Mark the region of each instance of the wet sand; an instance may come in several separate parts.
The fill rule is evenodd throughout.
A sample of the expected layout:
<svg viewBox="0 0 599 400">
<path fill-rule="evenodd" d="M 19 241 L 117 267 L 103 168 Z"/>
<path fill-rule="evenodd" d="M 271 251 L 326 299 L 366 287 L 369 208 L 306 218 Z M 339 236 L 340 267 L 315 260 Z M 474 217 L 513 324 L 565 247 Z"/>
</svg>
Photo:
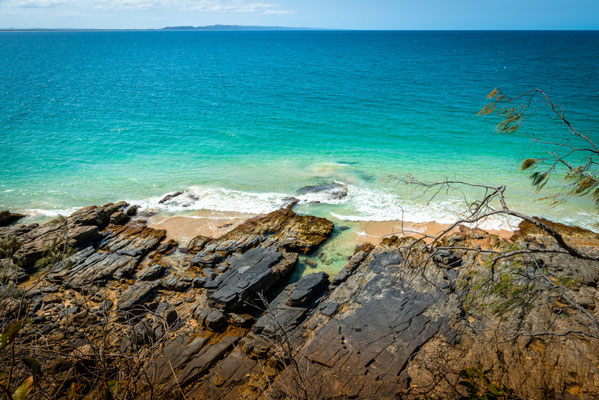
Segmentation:
<svg viewBox="0 0 599 400">
<path fill-rule="evenodd" d="M 358 233 L 357 239 L 360 244 L 369 242 L 376 245 L 380 243 L 385 237 L 389 237 L 394 235 L 399 237 L 406 236 L 420 238 L 424 236 L 437 236 L 443 231 L 450 227 L 450 224 L 443 224 L 435 222 L 416 223 L 405 221 L 395 220 L 397 221 L 371 221 L 358 223 L 357 233 Z M 484 230 L 487 232 L 498 235 L 504 239 L 508 240 L 512 236 L 514 232 L 509 230 Z M 451 231 L 458 231 L 458 227 Z M 424 240 L 429 242 L 433 239 L 428 239 Z"/>
<path fill-rule="evenodd" d="M 149 227 L 166 230 L 168 239 L 173 239 L 185 246 L 191 239 L 199 235 L 215 238 L 223 235 L 255 215 L 228 212 L 224 213 L 197 213 L 197 215 L 159 216 L 149 221 Z M 410 236 L 419 238 L 424 235 L 435 236 L 450 226 L 435 222 L 417 223 L 395 220 L 397 221 L 373 221 L 354 223 L 343 223 L 355 232 L 355 244 L 371 243 L 375 245 L 379 244 L 385 237 L 395 236 Z M 510 230 L 487 230 L 487 232 L 498 235 L 505 239 L 509 239 L 514 233 Z"/>
<path fill-rule="evenodd" d="M 202 213 L 200 212 L 193 215 L 166 216 L 156 216 L 148 221 L 149 226 L 156 229 L 165 229 L 168 239 L 172 239 L 176 241 L 181 245 L 186 245 L 193 238 L 200 235 L 212 238 L 217 238 L 232 230 L 239 225 L 255 215 L 251 214 L 247 214 L 226 212 L 219 212 Z"/>
</svg>

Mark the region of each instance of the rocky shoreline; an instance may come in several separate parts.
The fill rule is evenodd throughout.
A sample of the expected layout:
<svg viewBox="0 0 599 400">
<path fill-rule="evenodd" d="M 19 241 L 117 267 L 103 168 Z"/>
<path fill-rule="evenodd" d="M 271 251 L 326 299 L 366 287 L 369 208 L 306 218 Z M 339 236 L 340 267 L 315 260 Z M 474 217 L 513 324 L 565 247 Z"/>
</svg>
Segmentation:
<svg viewBox="0 0 599 400">
<path fill-rule="evenodd" d="M 490 262 L 481 251 L 512 251 L 556 248 L 552 240 L 525 222 L 509 241 L 493 233 L 463 228 L 442 240 L 451 250 L 435 251 L 413 238 L 386 237 L 379 245 L 360 245 L 336 277 L 320 272 L 292 280 L 300 256 L 314 252 L 333 234 L 334 224 L 323 218 L 297 214 L 289 207 L 245 221 L 218 238 L 199 236 L 186 243 L 176 243 L 162 230 L 151 228 L 134 207 L 123 202 L 87 207 L 44 224 L 18 225 L 18 216 L 3 213 L 0 225 L 0 312 L 3 329 L 14 321 L 27 320 L 13 344 L 18 355 L 39 359 L 44 376 L 30 397 L 68 398 L 71 392 L 99 399 L 107 389 L 116 398 L 248 399 L 265 398 L 458 398 L 468 390 L 463 381 L 487 379 L 495 390 L 511 389 L 516 397 L 536 399 L 599 398 L 599 340 L 590 320 L 599 318 L 599 263 L 559 253 L 544 253 L 533 261 L 523 258 L 509 263 L 497 262 L 498 284 L 487 280 Z M 563 235 L 596 255 L 599 246 L 599 236 L 589 231 L 553 224 Z M 3 371 L 12 359 L 5 353 L 0 355 Z M 27 368 L 15 369 L 26 378 Z"/>
</svg>

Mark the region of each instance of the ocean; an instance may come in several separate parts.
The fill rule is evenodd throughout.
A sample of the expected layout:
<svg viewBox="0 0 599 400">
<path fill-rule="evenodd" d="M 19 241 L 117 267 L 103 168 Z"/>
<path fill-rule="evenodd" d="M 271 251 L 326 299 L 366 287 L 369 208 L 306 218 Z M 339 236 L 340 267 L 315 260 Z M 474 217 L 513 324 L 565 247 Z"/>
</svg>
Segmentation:
<svg viewBox="0 0 599 400">
<path fill-rule="evenodd" d="M 515 32 L 305 31 L 211 32 L 117 31 L 111 32 L 0 32 L 0 208 L 29 213 L 29 220 L 42 220 L 86 205 L 125 200 L 167 213 L 191 213 L 201 210 L 262 213 L 281 207 L 291 195 L 302 200 L 296 210 L 342 221 L 397 220 L 451 222 L 465 207 L 460 193 L 442 193 L 431 202 L 415 187 L 398 184 L 395 178 L 409 174 L 427 182 L 447 178 L 508 187 L 508 199 L 513 209 L 599 230 L 596 209 L 590 200 L 576 198 L 555 207 L 538 198 L 552 193 L 552 187 L 536 194 L 519 165 L 524 158 L 548 150 L 537 144 L 531 147 L 532 136 L 568 140 L 568 130 L 545 110 L 536 114 L 517 134 L 497 133 L 498 116 L 480 117 L 476 114 L 487 102 L 486 96 L 495 86 L 512 95 L 533 88 L 541 88 L 566 109 L 568 118 L 579 130 L 599 141 L 599 32 Z M 345 198 L 332 190 L 298 195 L 297 191 L 305 185 L 328 184 L 347 191 Z M 167 192 L 186 192 L 166 204 L 157 203 Z M 488 227 L 505 227 L 505 221 L 487 221 Z M 474 199 L 478 194 L 467 190 L 466 195 Z"/>
</svg>

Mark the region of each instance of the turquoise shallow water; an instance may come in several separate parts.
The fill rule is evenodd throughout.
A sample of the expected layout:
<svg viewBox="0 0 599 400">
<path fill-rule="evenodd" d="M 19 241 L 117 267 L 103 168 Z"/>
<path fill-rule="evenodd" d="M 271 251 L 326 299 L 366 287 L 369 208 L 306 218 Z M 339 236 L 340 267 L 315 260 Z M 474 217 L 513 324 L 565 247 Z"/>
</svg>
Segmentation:
<svg viewBox="0 0 599 400">
<path fill-rule="evenodd" d="M 173 212 L 207 209 L 225 211 L 263 212 L 275 209 L 304 185 L 339 181 L 348 188 L 349 197 L 339 200 L 327 193 L 305 198 L 298 209 L 340 220 L 371 220 L 450 221 L 461 208 L 459 195 L 442 196 L 430 206 L 410 188 L 391 184 L 384 177 L 409 173 L 423 179 L 455 178 L 488 184 L 508 184 L 510 201 L 523 211 L 599 229 L 596 214 L 590 202 L 578 199 L 554 208 L 536 200 L 527 177 L 517 169 L 523 157 L 541 149 L 526 150 L 532 134 L 563 138 L 567 134 L 558 122 L 541 113 L 518 134 L 509 136 L 495 132 L 496 117 L 476 117 L 490 90 L 497 86 L 512 94 L 538 86 L 567 108 L 570 119 L 583 131 L 599 140 L 599 32 L 62 32 L 0 33 L 0 207 L 29 212 L 34 218 L 62 213 L 80 206 L 127 199 L 155 209 L 162 194 L 183 189 L 187 193 L 161 208 Z"/>
</svg>

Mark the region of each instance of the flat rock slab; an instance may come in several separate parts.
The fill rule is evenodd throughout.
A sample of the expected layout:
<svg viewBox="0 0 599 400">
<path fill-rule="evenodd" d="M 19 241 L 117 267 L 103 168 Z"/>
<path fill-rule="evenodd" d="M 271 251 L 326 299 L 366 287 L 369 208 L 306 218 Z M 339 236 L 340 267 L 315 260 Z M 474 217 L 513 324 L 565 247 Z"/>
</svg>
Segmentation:
<svg viewBox="0 0 599 400">
<path fill-rule="evenodd" d="M 249 250 L 231 264 L 230 269 L 213 281 L 207 282 L 205 287 L 209 289 L 216 288 L 215 292 L 210 296 L 211 300 L 228 308 L 240 308 L 260 292 L 264 292 L 269 289 L 288 273 L 296 262 L 287 260 L 281 252 L 272 248 L 263 248 L 259 247 Z M 279 268 L 275 268 L 280 264 Z"/>
<path fill-rule="evenodd" d="M 317 387 L 322 388 L 322 397 L 359 398 L 367 395 L 369 390 L 383 398 L 393 398 L 400 387 L 400 376 L 410 358 L 421 346 L 438 333 L 445 320 L 445 315 L 429 313 L 431 309 L 443 304 L 444 296 L 438 292 L 420 291 L 418 287 L 413 287 L 406 275 L 411 272 L 399 265 L 402 258 L 398 250 L 376 252 L 357 265 L 350 265 L 354 273 L 346 276 L 340 285 L 328 297 L 326 303 L 305 322 L 303 326 L 308 326 L 311 332 L 298 355 L 298 359 L 309 360 L 309 375 L 304 377 Z M 283 386 L 289 377 L 282 376 Z"/>
</svg>

